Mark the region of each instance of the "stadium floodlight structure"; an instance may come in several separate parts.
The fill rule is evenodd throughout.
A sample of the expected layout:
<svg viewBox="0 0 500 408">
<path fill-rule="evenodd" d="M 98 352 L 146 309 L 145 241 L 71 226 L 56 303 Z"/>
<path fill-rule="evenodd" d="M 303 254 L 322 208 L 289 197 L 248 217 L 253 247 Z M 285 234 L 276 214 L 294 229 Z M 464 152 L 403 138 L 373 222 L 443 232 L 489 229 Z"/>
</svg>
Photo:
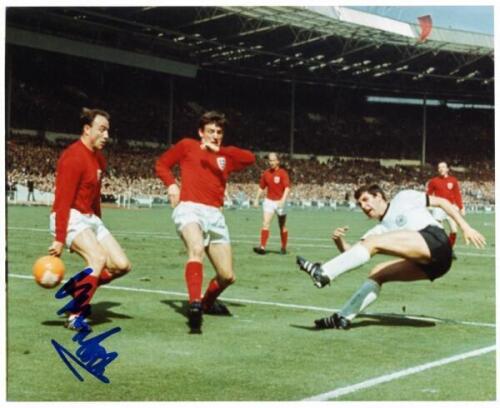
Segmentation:
<svg viewBox="0 0 500 408">
<path fill-rule="evenodd" d="M 77 41 L 176 62 L 197 68 L 197 74 L 201 71 L 271 81 L 282 81 L 290 86 L 290 152 L 293 153 L 295 90 L 296 84 L 350 89 L 380 95 L 395 95 L 427 99 L 460 100 L 468 103 L 493 104 L 494 96 L 494 49 L 493 36 L 435 27 L 423 41 L 418 24 L 413 24 L 344 7 L 221 6 L 217 7 L 55 7 L 46 8 L 12 7 L 7 9 L 7 39 L 13 30 L 30 31 L 38 36 L 49 35 L 71 41 Z"/>
<path fill-rule="evenodd" d="M 161 72 L 168 74 L 173 74 L 192 78 L 196 77 L 197 65 L 183 63 L 169 59 L 155 57 L 118 49 L 66 39 L 51 35 L 38 33 L 14 28 L 10 28 L 7 32 L 6 42 L 10 44 L 66 54 L 81 57 L 86 57 L 90 56 L 94 59 L 107 62 Z"/>
<path fill-rule="evenodd" d="M 7 13 L 7 34 L 13 28 L 134 52 L 196 66 L 200 70 L 279 81 L 291 81 L 369 90 L 387 93 L 431 94 L 441 97 L 493 100 L 493 86 L 490 81 L 485 88 L 484 81 L 493 77 L 493 36 L 435 27 L 425 41 L 420 41 L 420 28 L 418 24 L 412 24 L 344 7 L 329 7 L 225 6 L 221 7 L 95 7 L 8 8 Z M 391 68 L 381 67 L 353 76 L 354 70 L 342 68 L 368 60 L 373 68 L 389 61 Z M 431 66 L 435 67 L 435 71 L 427 74 L 417 87 L 412 78 Z M 477 69 L 481 73 L 457 87 L 456 80 Z M 384 75 L 374 76 L 377 70 L 383 71 Z M 395 69 L 407 65 L 407 69 Z"/>
</svg>

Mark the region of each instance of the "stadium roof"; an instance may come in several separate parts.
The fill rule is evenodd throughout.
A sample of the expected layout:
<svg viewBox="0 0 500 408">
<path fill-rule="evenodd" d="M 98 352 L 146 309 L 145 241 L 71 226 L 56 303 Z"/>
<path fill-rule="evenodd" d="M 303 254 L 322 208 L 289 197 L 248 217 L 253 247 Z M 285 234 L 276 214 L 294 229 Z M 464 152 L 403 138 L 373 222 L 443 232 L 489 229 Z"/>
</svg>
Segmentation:
<svg viewBox="0 0 500 408">
<path fill-rule="evenodd" d="M 428 95 L 433 97 L 482 100 L 493 104 L 493 36 L 462 31 L 434 28 L 426 42 L 419 42 L 420 28 L 416 25 L 342 7 L 232 7 L 191 7 L 13 8 L 7 8 L 7 43 L 41 48 L 56 37 L 66 42 L 66 48 L 77 49 L 72 45 L 78 44 L 122 51 L 155 58 L 154 66 L 144 62 L 137 66 L 158 70 L 164 60 L 163 72 L 192 76 L 197 69 L 264 79 L 299 82 L 362 89 L 372 92 L 406 95 Z M 129 60 L 125 59 L 121 63 L 132 65 Z M 18 39 L 25 36 L 24 44 Z M 89 48 L 88 57 L 93 58 Z"/>
</svg>

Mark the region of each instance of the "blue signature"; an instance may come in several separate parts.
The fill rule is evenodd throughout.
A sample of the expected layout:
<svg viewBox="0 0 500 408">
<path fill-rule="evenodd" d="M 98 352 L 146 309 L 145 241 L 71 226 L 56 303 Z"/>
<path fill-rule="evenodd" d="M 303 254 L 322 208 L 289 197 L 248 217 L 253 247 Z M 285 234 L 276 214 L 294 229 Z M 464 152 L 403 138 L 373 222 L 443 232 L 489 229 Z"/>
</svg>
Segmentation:
<svg viewBox="0 0 500 408">
<path fill-rule="evenodd" d="M 79 366 L 104 383 L 109 383 L 110 381 L 104 374 L 105 368 L 119 356 L 117 352 L 107 352 L 100 342 L 120 331 L 121 327 L 117 327 L 91 338 L 87 338 L 91 331 L 85 330 L 80 331 L 73 336 L 72 340 L 81 346 L 76 350 L 76 355 L 74 355 L 52 338 L 51 343 L 62 360 L 78 380 L 84 381 L 83 378 L 73 366 L 71 362 L 72 361 Z M 89 284 L 75 285 L 92 272 L 92 268 L 87 268 L 74 276 L 59 289 L 55 296 L 58 299 L 73 295 L 78 291 L 79 293 L 69 302 L 57 312 L 59 316 L 67 312 L 72 313 L 80 312 L 76 324 L 83 323 L 83 319 L 90 314 L 90 305 L 81 306 L 88 299 L 88 293 L 91 288 Z"/>
</svg>

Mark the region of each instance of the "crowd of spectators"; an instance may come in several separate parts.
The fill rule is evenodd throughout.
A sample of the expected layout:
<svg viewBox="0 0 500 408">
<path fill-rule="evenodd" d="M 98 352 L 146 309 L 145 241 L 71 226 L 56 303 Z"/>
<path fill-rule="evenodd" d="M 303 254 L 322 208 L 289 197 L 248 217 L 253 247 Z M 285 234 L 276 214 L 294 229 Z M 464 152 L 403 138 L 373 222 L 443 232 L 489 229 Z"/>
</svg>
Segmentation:
<svg viewBox="0 0 500 408">
<path fill-rule="evenodd" d="M 291 143 L 290 89 L 280 83 L 212 76 L 202 72 L 196 79 L 174 78 L 173 122 L 169 123 L 170 79 L 160 74 L 108 65 L 104 68 L 95 61 L 81 61 L 77 64 L 65 59 L 63 64 L 55 64 L 52 57 L 37 62 L 37 70 L 23 69 L 27 64 L 19 66 L 11 85 L 9 125 L 11 129 L 35 129 L 28 138 L 13 132 L 7 136 L 7 184 L 26 184 L 27 178 L 33 178 L 36 188 L 43 191 L 53 191 L 55 168 L 58 156 L 68 142 L 48 143 L 45 135 L 48 131 L 74 135 L 78 133 L 78 115 L 82 106 L 98 107 L 111 112 L 111 144 L 104 150 L 109 164 L 103 187 L 103 194 L 163 195 L 166 191 L 154 173 L 154 162 L 167 146 L 167 129 L 172 129 L 172 143 L 186 136 L 196 136 L 198 118 L 206 110 L 217 109 L 226 113 L 230 123 L 225 136 L 225 143 L 257 151 L 289 152 Z M 437 161 L 446 160 L 462 184 L 466 202 L 494 203 L 494 111 L 490 109 L 450 109 L 444 104 L 427 108 L 427 157 L 428 166 L 383 166 L 381 159 L 418 160 L 421 154 L 422 132 L 422 106 L 369 104 L 363 94 L 334 89 L 329 91 L 297 85 L 293 140 L 294 152 L 308 159 L 284 156 L 281 164 L 289 170 L 293 185 L 291 200 L 312 199 L 350 201 L 354 187 L 362 183 L 379 182 L 390 190 L 403 187 L 424 189 L 426 181 L 434 175 Z M 242 195 L 253 197 L 261 173 L 267 166 L 266 160 L 261 156 L 255 165 L 231 176 L 228 191 L 229 196 Z M 137 147 L 129 141 L 155 142 L 159 147 Z M 335 157 L 325 161 L 322 156 Z M 58 82 L 46 79 L 58 77 Z"/>
<path fill-rule="evenodd" d="M 282 164 L 289 172 L 293 185 L 290 200 L 315 200 L 334 201 L 338 203 L 349 202 L 356 187 L 368 183 L 380 183 L 390 195 L 402 188 L 412 188 L 423 190 L 427 181 L 436 174 L 435 166 L 402 166 L 384 167 L 379 160 L 329 158 L 320 162 L 315 156 L 304 159 L 292 158 L 287 155 L 282 155 Z M 121 144 L 108 146 L 104 151 L 108 161 L 108 169 L 103 182 L 103 194 L 111 196 L 128 195 L 138 196 L 143 195 L 160 196 L 165 195 L 165 188 L 154 173 L 155 160 L 162 154 L 163 148 L 150 148 L 128 147 Z M 10 139 L 7 144 L 7 169 L 8 183 L 25 184 L 30 177 L 39 191 L 54 191 L 54 177 L 57 160 L 64 146 L 50 144 L 46 141 L 20 140 Z M 486 203 L 494 205 L 494 167 L 492 162 L 482 161 L 477 163 L 471 162 L 469 166 L 457 168 L 455 174 L 461 183 L 465 203 L 470 204 Z M 260 175 L 268 165 L 265 155 L 259 155 L 255 165 L 231 176 L 227 191 L 228 197 L 235 198 L 242 194 L 251 199 L 255 195 Z M 173 172 L 178 176 L 178 168 Z"/>
</svg>

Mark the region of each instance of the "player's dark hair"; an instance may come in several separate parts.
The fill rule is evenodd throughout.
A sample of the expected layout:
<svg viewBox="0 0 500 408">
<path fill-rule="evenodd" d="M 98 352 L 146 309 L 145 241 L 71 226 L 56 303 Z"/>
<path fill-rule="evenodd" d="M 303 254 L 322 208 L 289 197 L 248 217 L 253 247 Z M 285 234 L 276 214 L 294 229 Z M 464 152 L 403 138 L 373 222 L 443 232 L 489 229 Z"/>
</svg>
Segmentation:
<svg viewBox="0 0 500 408">
<path fill-rule="evenodd" d="M 110 118 L 110 114 L 105 111 L 100 109 L 91 109 L 83 107 L 80 116 L 80 121 L 81 129 L 83 129 L 85 125 L 93 126 L 92 125 L 92 124 L 96 116 L 101 116 L 105 117 L 109 122 Z"/>
<path fill-rule="evenodd" d="M 371 184 L 373 185 L 364 185 L 360 187 L 355 191 L 354 196 L 357 201 L 360 198 L 363 193 L 368 192 L 371 196 L 376 196 L 378 192 L 382 197 L 385 200 L 387 200 L 384 192 L 379 185 L 375 184 Z"/>
<path fill-rule="evenodd" d="M 203 130 L 205 126 L 205 125 L 214 123 L 215 125 L 221 127 L 224 131 L 226 127 L 228 123 L 228 122 L 225 115 L 222 113 L 215 111 L 208 111 L 201 116 L 199 122 L 199 129 Z"/>
</svg>

